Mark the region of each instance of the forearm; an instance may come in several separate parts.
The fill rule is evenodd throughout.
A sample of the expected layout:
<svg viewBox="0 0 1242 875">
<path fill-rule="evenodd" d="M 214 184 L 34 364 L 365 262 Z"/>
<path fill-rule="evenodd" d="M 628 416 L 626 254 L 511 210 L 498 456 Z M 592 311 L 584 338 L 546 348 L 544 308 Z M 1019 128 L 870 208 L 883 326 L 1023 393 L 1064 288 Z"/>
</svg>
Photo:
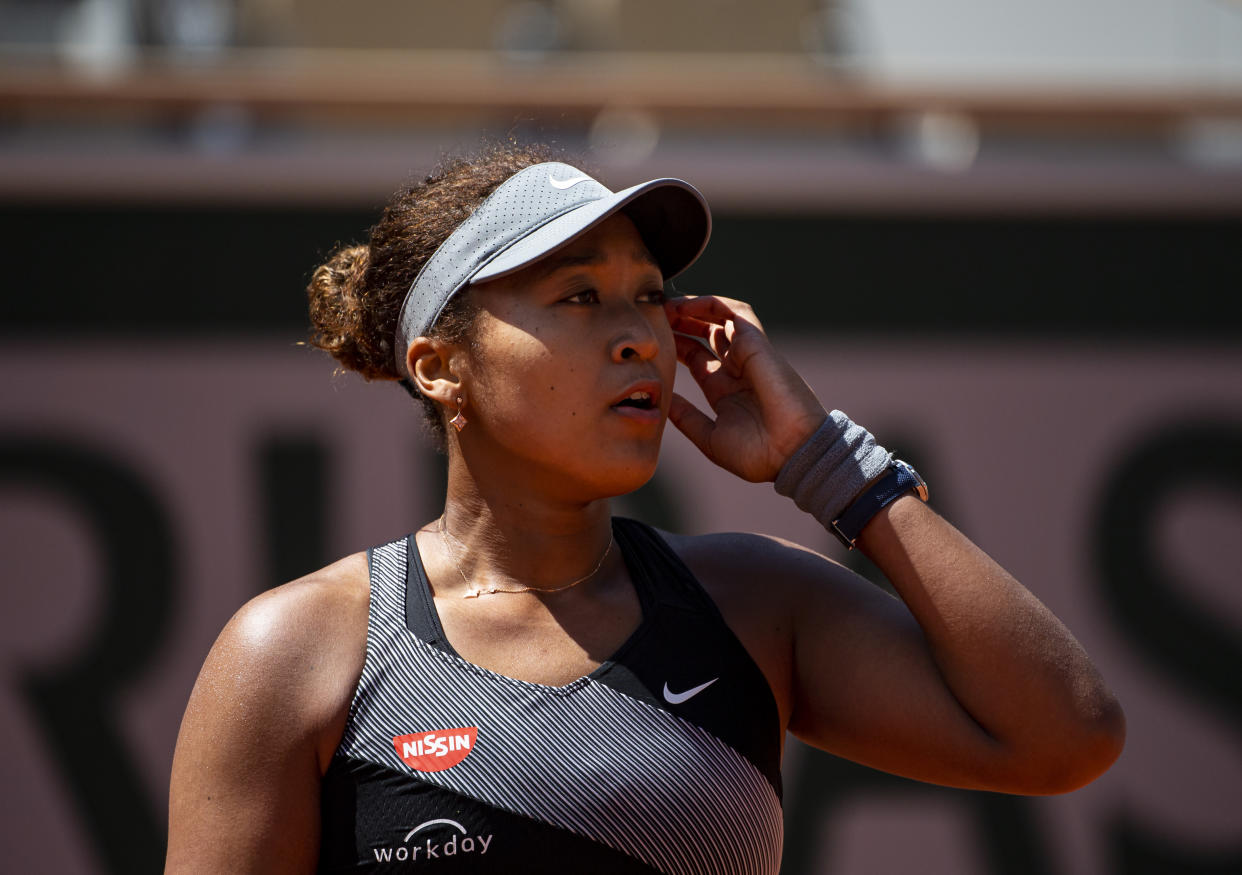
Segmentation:
<svg viewBox="0 0 1242 875">
<path fill-rule="evenodd" d="M 871 501 L 848 513 L 861 492 L 889 469 L 890 455 L 869 433 L 838 410 L 827 412 L 804 381 L 772 347 L 748 304 L 714 296 L 671 300 L 666 306 L 677 340 L 678 355 L 717 416 L 715 421 L 679 396 L 674 396 L 669 418 L 711 461 L 749 481 L 773 480 L 775 489 L 829 528 L 850 538 L 862 526 L 857 543 L 893 581 L 910 612 L 882 598 L 852 575 L 832 586 L 840 566 L 801 569 L 817 564 L 802 556 L 781 566 L 791 582 L 792 675 L 791 726 L 823 746 L 890 770 L 948 783 L 1034 793 L 1064 791 L 1099 774 L 1119 753 L 1124 727 L 1120 708 L 1074 638 L 1032 594 L 916 497 L 903 495 L 864 523 Z M 774 568 L 787 560 L 772 556 Z"/>
<path fill-rule="evenodd" d="M 919 624 L 940 675 L 957 702 L 1002 749 L 1002 754 L 1015 769 L 1030 768 L 1033 781 L 1043 776 L 1053 783 L 1072 785 L 1090 780 L 1118 756 L 1124 736 L 1124 719 L 1119 704 L 1073 635 L 1042 603 L 990 557 L 915 496 L 909 494 L 887 506 L 864 527 L 856 544 L 887 576 Z"/>
</svg>

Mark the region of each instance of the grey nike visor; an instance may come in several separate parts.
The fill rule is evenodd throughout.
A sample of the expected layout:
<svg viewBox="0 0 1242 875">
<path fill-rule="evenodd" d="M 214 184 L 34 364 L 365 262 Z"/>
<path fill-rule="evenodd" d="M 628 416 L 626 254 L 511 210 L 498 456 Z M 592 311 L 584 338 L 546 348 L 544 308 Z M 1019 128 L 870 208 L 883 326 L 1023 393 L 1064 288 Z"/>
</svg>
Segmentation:
<svg viewBox="0 0 1242 875">
<path fill-rule="evenodd" d="M 667 281 L 689 267 L 705 249 L 711 230 L 710 212 L 704 197 L 686 181 L 670 178 L 655 179 L 614 193 L 588 175 L 565 163 L 553 162 L 529 166 L 507 179 L 448 237 L 419 271 L 402 305 L 395 340 L 397 373 L 409 379 L 405 361 L 407 349 L 414 338 L 427 334 L 451 298 L 468 285 L 509 275 L 551 254 L 622 210 L 633 222 Z"/>
</svg>

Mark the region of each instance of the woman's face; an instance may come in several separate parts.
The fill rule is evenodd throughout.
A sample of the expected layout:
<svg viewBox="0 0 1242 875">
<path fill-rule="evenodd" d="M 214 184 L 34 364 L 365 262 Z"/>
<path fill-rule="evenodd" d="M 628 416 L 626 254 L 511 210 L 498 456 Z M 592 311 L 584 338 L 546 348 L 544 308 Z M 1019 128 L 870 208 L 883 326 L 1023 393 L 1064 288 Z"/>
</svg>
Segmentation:
<svg viewBox="0 0 1242 875">
<path fill-rule="evenodd" d="M 630 219 L 618 214 L 553 255 L 517 273 L 473 287 L 472 295 L 481 309 L 466 357 L 469 426 L 461 435 L 461 447 L 473 471 L 492 465 L 490 475 L 525 481 L 524 486 L 571 500 L 587 500 L 629 492 L 645 483 L 654 472 L 673 385 L 677 358 L 672 333 L 663 308 L 662 275 Z"/>
</svg>

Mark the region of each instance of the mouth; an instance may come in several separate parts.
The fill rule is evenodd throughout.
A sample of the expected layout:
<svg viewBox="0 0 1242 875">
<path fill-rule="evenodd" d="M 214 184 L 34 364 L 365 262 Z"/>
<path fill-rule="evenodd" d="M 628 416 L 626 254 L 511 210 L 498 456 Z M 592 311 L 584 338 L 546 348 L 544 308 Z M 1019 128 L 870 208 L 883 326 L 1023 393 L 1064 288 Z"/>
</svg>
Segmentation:
<svg viewBox="0 0 1242 875">
<path fill-rule="evenodd" d="M 652 380 L 631 386 L 625 395 L 611 405 L 612 410 L 625 415 L 646 419 L 651 418 L 658 418 L 660 414 L 661 389 L 659 384 Z"/>
</svg>

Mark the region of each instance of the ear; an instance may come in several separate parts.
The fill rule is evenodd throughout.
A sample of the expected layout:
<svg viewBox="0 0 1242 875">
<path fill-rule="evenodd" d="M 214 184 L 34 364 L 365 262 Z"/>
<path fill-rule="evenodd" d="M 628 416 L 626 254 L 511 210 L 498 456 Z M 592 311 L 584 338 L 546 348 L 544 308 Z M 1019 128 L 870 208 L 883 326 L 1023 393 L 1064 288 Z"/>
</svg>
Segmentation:
<svg viewBox="0 0 1242 875">
<path fill-rule="evenodd" d="M 414 384 L 420 393 L 438 402 L 451 412 L 457 409 L 456 399 L 463 393 L 463 382 L 457 371 L 463 363 L 459 361 L 458 350 L 453 346 L 436 339 L 420 336 L 411 341 L 406 353 L 406 364 Z"/>
</svg>

